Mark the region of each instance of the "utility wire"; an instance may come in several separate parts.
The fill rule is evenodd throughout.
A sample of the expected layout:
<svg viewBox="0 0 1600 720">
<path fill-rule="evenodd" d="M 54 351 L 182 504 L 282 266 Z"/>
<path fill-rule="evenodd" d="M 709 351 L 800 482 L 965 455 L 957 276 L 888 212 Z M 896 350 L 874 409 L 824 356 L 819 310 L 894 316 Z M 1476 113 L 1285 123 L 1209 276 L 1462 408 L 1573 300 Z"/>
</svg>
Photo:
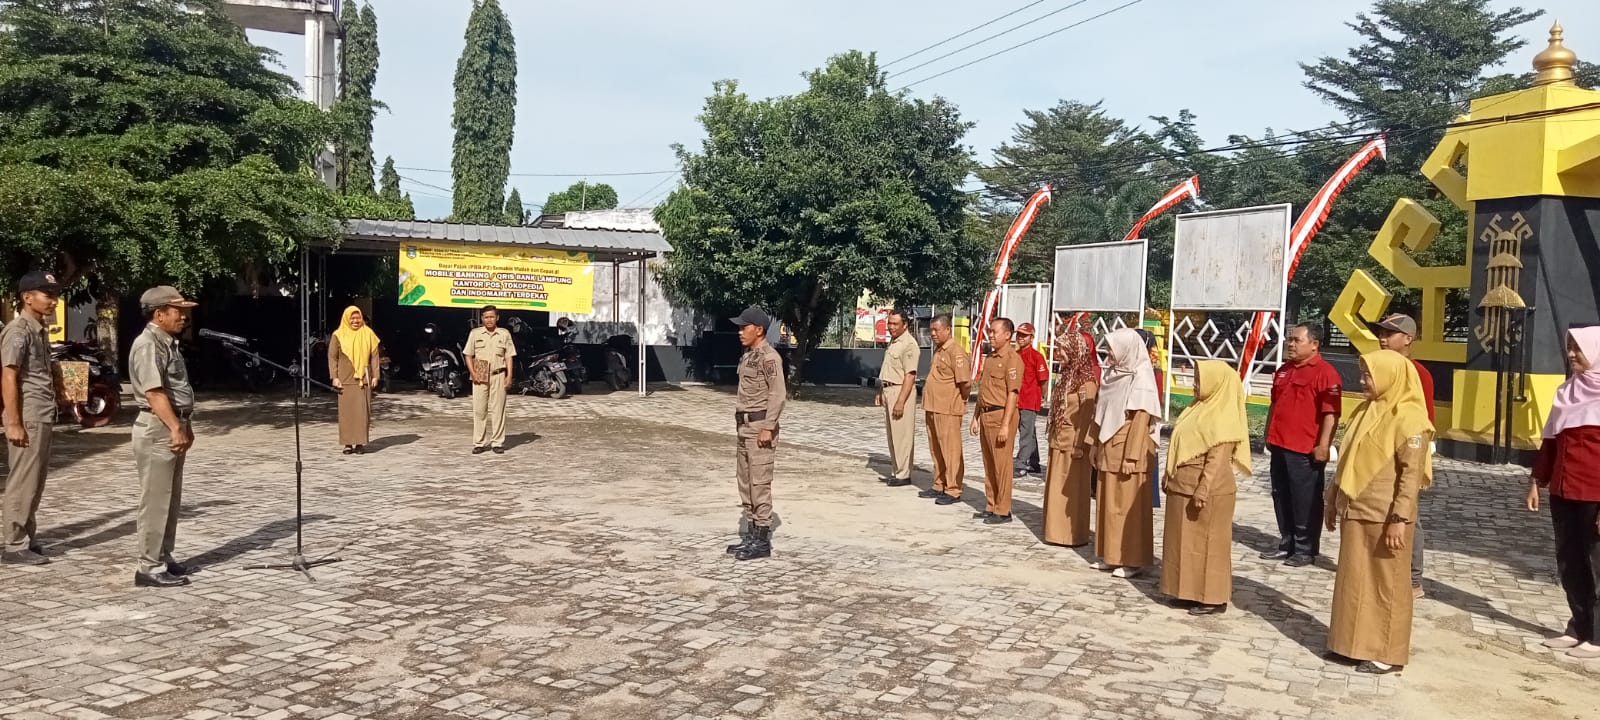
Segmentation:
<svg viewBox="0 0 1600 720">
<path fill-rule="evenodd" d="M 1131 1 L 1117 7 L 1015 45 L 977 59 L 940 72 L 902 86 L 898 91 L 902 91 L 926 82 L 949 74 L 1015 50 L 1113 14 L 1144 2 L 1144 0 L 1129 0 Z M 1086 0 L 1081 0 L 1077 5 Z"/>
<path fill-rule="evenodd" d="M 674 174 L 664 178 L 654 186 L 639 194 L 640 195 L 622 206 L 623 207 L 631 207 L 671 180 L 679 172 L 674 170 Z"/>
<path fill-rule="evenodd" d="M 1032 24 L 1074 8 L 1087 2 L 1090 0 L 1077 0 L 1068 5 L 1023 23 L 1017 25 L 946 53 L 937 57 L 893 74 L 893 76 L 900 76 L 927 66 L 1021 29 L 1028 27 Z"/>
<path fill-rule="evenodd" d="M 508 173 L 509 177 L 576 178 L 642 176 L 674 174 L 679 170 L 661 170 L 655 171 L 580 173 Z M 436 173 L 451 173 L 454 171 L 447 169 L 421 168 L 416 167 L 399 167 L 395 169 L 415 172 Z"/>
<path fill-rule="evenodd" d="M 1043 3 L 1046 0 L 1034 0 L 1034 1 L 1005 14 L 992 19 L 984 23 L 947 38 L 909 54 L 879 66 L 884 69 L 921 54 L 944 45 L 969 34 Z"/>
</svg>

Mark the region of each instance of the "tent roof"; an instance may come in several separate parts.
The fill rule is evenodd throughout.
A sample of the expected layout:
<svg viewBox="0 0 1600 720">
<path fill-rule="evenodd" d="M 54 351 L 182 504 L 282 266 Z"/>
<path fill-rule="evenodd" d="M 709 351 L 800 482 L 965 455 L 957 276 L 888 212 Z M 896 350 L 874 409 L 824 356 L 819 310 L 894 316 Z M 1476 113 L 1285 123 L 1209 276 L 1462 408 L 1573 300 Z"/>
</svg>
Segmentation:
<svg viewBox="0 0 1600 720">
<path fill-rule="evenodd" d="M 641 255 L 657 255 L 671 252 L 672 248 L 659 232 L 583 229 L 550 228 L 415 221 L 353 219 L 346 222 L 341 249 L 390 252 L 394 246 L 406 241 L 458 242 L 521 246 L 591 252 L 596 260 L 635 259 Z"/>
</svg>

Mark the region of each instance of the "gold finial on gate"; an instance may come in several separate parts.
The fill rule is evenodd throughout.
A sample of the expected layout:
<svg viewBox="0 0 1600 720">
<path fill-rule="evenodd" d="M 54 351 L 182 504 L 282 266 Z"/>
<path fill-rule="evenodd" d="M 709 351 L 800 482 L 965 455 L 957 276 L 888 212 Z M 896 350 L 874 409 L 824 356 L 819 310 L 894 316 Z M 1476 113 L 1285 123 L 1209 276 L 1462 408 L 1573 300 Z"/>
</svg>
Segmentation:
<svg viewBox="0 0 1600 720">
<path fill-rule="evenodd" d="M 1550 32 L 1549 45 L 1534 58 L 1533 65 L 1537 73 L 1535 85 L 1571 83 L 1574 77 L 1574 70 L 1578 62 L 1576 53 L 1563 45 L 1564 32 L 1559 22 L 1555 22 Z"/>
</svg>

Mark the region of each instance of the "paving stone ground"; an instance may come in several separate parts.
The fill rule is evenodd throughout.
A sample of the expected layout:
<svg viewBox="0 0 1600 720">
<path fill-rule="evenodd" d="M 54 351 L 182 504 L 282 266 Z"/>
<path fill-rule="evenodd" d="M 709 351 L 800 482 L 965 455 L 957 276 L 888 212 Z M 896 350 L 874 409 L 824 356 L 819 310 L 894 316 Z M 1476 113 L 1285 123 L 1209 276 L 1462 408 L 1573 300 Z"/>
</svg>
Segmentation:
<svg viewBox="0 0 1600 720">
<path fill-rule="evenodd" d="M 1235 525 L 1235 603 L 1226 615 L 1195 619 L 1157 603 L 1156 574 L 1124 581 L 1088 569 L 1085 553 L 1040 543 L 1040 482 L 1019 483 L 1016 524 L 986 528 L 969 517 L 982 503 L 979 455 L 969 446 L 967 503 L 942 508 L 876 481 L 883 464 L 881 413 L 861 390 L 813 390 L 786 413 L 777 470 L 778 550 L 767 562 L 737 563 L 723 553 L 738 516 L 732 481 L 731 395 L 717 388 L 659 388 L 646 399 L 629 392 L 551 400 L 513 397 L 510 453 L 467 455 L 468 404 L 411 393 L 378 398 L 375 453 L 351 458 L 337 454 L 331 402 L 312 400 L 305 425 L 306 553 L 342 559 L 303 575 L 249 566 L 283 561 L 294 548 L 292 415 L 287 398 L 211 398 L 200 406 L 177 553 L 203 569 L 189 588 L 161 591 L 132 588 L 134 479 L 127 426 L 61 431 L 40 527 L 56 562 L 41 568 L 0 567 L 0 718 L 524 719 L 871 718 L 886 720 L 969 718 L 1200 718 L 1600 718 L 1600 661 L 1582 665 L 1537 646 L 1566 616 L 1554 577 L 1548 514 L 1520 510 L 1523 471 L 1442 462 L 1422 505 L 1428 536 L 1428 599 L 1418 602 L 1411 667 L 1378 680 L 1321 660 L 1333 580 L 1332 559 L 1297 571 L 1254 558 L 1275 532 L 1262 464 L 1242 489 Z M 926 444 L 919 442 L 917 483 L 928 485 Z"/>
</svg>

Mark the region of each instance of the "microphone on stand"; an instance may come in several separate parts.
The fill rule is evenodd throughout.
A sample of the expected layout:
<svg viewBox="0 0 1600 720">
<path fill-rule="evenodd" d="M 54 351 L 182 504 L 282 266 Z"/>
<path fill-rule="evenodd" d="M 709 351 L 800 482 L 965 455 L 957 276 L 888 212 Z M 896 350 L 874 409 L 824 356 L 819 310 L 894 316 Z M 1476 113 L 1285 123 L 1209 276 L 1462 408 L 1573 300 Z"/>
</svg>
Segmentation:
<svg viewBox="0 0 1600 720">
<path fill-rule="evenodd" d="M 203 328 L 198 331 L 199 336 L 203 338 L 210 339 L 229 344 L 240 345 L 248 345 L 250 341 L 246 338 L 239 336 L 212 330 L 208 328 Z"/>
</svg>

